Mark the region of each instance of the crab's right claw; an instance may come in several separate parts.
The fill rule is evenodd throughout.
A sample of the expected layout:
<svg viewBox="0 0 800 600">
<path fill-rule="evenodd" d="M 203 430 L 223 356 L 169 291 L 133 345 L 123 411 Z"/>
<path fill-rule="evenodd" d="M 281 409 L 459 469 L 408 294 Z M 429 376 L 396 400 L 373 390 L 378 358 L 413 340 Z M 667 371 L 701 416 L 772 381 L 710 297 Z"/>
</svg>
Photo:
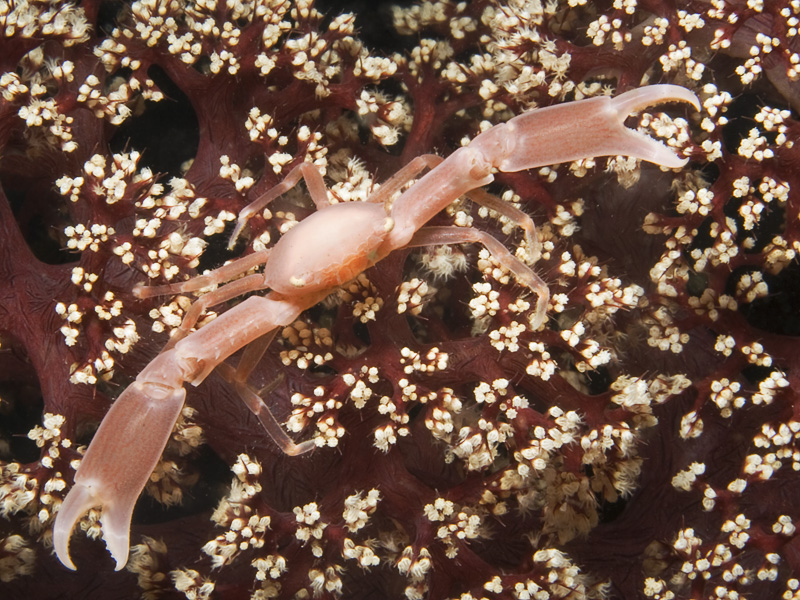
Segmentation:
<svg viewBox="0 0 800 600">
<path fill-rule="evenodd" d="M 75 478 L 75 484 L 66 497 L 57 514 L 53 532 L 54 549 L 58 558 L 66 567 L 75 570 L 68 548 L 70 536 L 77 521 L 91 508 L 102 507 L 102 534 L 118 571 L 124 567 L 128 558 L 131 514 L 138 498 L 160 458 L 184 403 L 185 393 L 184 388 L 137 380 L 126 389 L 114 403 L 99 427 L 82 461 Z M 158 365 L 158 357 L 150 365 Z"/>
<path fill-rule="evenodd" d="M 617 97 L 600 96 L 533 110 L 518 116 L 479 135 L 470 146 L 482 150 L 486 156 L 497 157 L 493 164 L 502 172 L 513 172 L 591 157 L 623 155 L 644 160 L 670 168 L 677 168 L 685 165 L 688 159 L 678 157 L 672 149 L 658 141 L 625 126 L 624 122 L 632 113 L 657 104 L 676 101 L 689 103 L 699 110 L 700 104 L 697 96 L 687 89 L 677 85 L 661 84 L 647 86 L 624 93 Z"/>
<path fill-rule="evenodd" d="M 620 143 L 626 150 L 620 153 L 671 168 L 678 168 L 683 166 L 688 162 L 688 158 L 679 158 L 673 151 L 663 144 L 639 132 L 625 127 L 624 122 L 630 115 L 657 104 L 678 101 L 692 104 L 696 110 L 700 110 L 701 106 L 698 97 L 691 91 L 681 86 L 666 84 L 648 86 L 628 91 L 612 99 L 610 103 L 616 117 L 618 127 L 609 126 L 609 144 Z"/>
</svg>

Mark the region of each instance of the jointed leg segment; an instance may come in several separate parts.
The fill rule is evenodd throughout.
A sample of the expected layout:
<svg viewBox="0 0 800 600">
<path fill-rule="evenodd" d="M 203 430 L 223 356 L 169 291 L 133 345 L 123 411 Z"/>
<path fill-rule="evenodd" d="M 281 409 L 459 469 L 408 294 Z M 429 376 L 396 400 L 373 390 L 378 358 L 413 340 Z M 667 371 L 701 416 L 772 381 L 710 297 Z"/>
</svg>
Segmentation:
<svg viewBox="0 0 800 600">
<path fill-rule="evenodd" d="M 263 209 L 270 203 L 293 188 L 303 178 L 310 196 L 318 210 L 329 205 L 326 186 L 317 167 L 310 163 L 302 162 L 291 170 L 282 181 L 242 209 L 239 214 L 237 224 L 229 240 L 228 248 L 232 249 L 242 230 L 249 219 Z"/>
<path fill-rule="evenodd" d="M 188 335 L 206 309 L 247 293 L 264 289 L 263 275 L 256 273 L 233 281 L 229 280 L 242 274 L 251 269 L 267 262 L 270 250 L 263 250 L 235 260 L 206 274 L 178 283 L 160 286 L 136 286 L 133 291 L 137 297 L 143 298 L 197 291 L 209 286 L 229 281 L 220 288 L 203 295 L 195 301 L 186 313 L 179 327 L 173 334 L 164 350 L 170 349 L 179 341 Z"/>
<path fill-rule="evenodd" d="M 525 233 L 526 243 L 530 255 L 530 264 L 536 263 L 541 256 L 541 244 L 539 240 L 538 233 L 533 220 L 530 216 L 494 195 L 487 192 L 481 188 L 477 188 L 467 194 L 468 198 L 474 202 L 498 213 L 510 220 L 520 227 Z"/>
<path fill-rule="evenodd" d="M 296 456 L 308 452 L 316 447 L 315 441 L 310 440 L 297 444 L 290 438 L 263 399 L 241 378 L 238 370 L 223 362 L 217 368 L 218 373 L 233 386 L 246 406 L 258 419 L 261 424 L 272 439 L 281 449 L 284 453 L 290 456 Z"/>
<path fill-rule="evenodd" d="M 253 268 L 257 267 L 266 263 L 270 253 L 269 249 L 244 256 L 232 261 L 204 275 L 199 275 L 185 281 L 166 285 L 152 286 L 138 285 L 134 287 L 133 292 L 136 297 L 142 299 L 163 295 L 172 295 L 182 293 L 198 291 L 204 288 L 229 281 Z"/>
<path fill-rule="evenodd" d="M 535 330 L 545 321 L 546 311 L 550 296 L 546 283 L 531 269 L 511 254 L 508 249 L 495 238 L 485 232 L 469 227 L 426 227 L 419 230 L 412 239 L 408 246 L 424 246 L 461 243 L 481 243 L 499 263 L 503 267 L 512 273 L 519 282 L 527 287 L 537 294 L 536 308 L 531 323 Z"/>
<path fill-rule="evenodd" d="M 165 349 L 166 350 L 172 347 L 180 340 L 188 336 L 206 309 L 249 293 L 265 289 L 263 274 L 255 273 L 228 283 L 220 288 L 199 297 L 186 312 L 180 325 L 174 332 Z"/>
<path fill-rule="evenodd" d="M 382 183 L 379 189 L 370 196 L 367 201 L 373 203 L 381 203 L 386 204 L 392 197 L 396 193 L 425 169 L 432 169 L 439 165 L 443 160 L 441 157 L 431 154 L 427 154 L 416 157 L 404 166 L 391 177 Z"/>
</svg>

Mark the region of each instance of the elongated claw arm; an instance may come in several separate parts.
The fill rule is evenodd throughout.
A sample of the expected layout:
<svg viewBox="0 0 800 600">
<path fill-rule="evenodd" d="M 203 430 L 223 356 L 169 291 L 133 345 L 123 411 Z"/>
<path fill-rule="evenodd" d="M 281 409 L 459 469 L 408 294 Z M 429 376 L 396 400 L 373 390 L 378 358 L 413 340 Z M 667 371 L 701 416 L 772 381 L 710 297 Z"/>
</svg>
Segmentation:
<svg viewBox="0 0 800 600">
<path fill-rule="evenodd" d="M 75 570 L 68 548 L 70 536 L 77 521 L 92 507 L 102 507 L 102 534 L 111 555 L 116 563 L 116 570 L 120 570 L 127 562 L 129 550 L 130 519 L 135 503 L 161 455 L 184 403 L 185 391 L 181 385 L 175 387 L 136 380 L 120 395 L 103 420 L 91 443 L 75 477 L 75 484 L 66 497 L 56 517 L 53 534 L 55 552 L 60 561 L 70 569 Z"/>
<path fill-rule="evenodd" d="M 513 172 L 586 158 L 613 155 L 625 155 L 673 168 L 684 166 L 689 159 L 680 158 L 667 146 L 639 132 L 625 127 L 624 123 L 631 113 L 656 104 L 676 101 L 689 103 L 699 110 L 699 99 L 688 89 L 674 85 L 663 84 L 649 86 L 629 91 L 614 98 L 603 96 L 532 110 L 493 127 L 480 134 L 467 145 L 457 150 L 394 201 L 391 211 L 395 226 L 377 255 L 381 257 L 409 242 L 416 231 L 454 199 L 493 181 L 493 169 L 505 172 Z"/>
<path fill-rule="evenodd" d="M 644 160 L 675 169 L 685 165 L 688 159 L 680 158 L 667 146 L 641 133 L 625 127 L 624 122 L 631 114 L 653 105 L 675 101 L 689 103 L 699 110 L 701 105 L 695 94 L 685 88 L 674 85 L 663 84 L 643 87 L 613 97 L 601 96 L 534 110 L 518 116 L 479 135 L 469 146 L 481 152 L 499 171 L 512 172 L 590 157 L 624 155 Z"/>
<path fill-rule="evenodd" d="M 293 322 L 302 311 L 322 300 L 327 295 L 326 291 L 293 299 L 284 299 L 273 293 L 266 297 L 252 296 L 160 354 L 143 369 L 135 381 L 120 395 L 104 418 L 82 461 L 75 478 L 75 484 L 66 497 L 56 517 L 53 538 L 56 555 L 65 566 L 75 571 L 68 549 L 70 535 L 76 523 L 86 511 L 94 507 L 101 507 L 103 537 L 119 571 L 126 564 L 129 551 L 130 521 L 135 503 L 160 458 L 183 406 L 186 393 L 183 387 L 184 381 L 197 386 L 221 362 L 242 347 L 271 332 L 277 327 Z"/>
</svg>

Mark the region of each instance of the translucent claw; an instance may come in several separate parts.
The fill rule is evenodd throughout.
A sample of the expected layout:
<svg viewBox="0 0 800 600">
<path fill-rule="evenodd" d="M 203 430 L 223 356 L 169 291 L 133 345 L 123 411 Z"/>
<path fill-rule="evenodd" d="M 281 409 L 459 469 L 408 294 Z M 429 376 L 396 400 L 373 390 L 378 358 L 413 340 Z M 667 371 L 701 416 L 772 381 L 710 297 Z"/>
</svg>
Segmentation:
<svg viewBox="0 0 800 600">
<path fill-rule="evenodd" d="M 96 501 L 90 489 L 84 486 L 74 486 L 61 506 L 58 515 L 53 534 L 54 549 L 59 560 L 68 568 L 74 571 L 76 568 L 70 557 L 68 546 L 71 533 L 78 520 L 86 511 L 101 503 Z"/>
<path fill-rule="evenodd" d="M 681 86 L 669 84 L 658 84 L 630 90 L 610 100 L 623 119 L 631 114 L 659 103 L 680 101 L 692 104 L 696 110 L 700 110 L 701 106 L 699 99 L 693 92 Z"/>
<path fill-rule="evenodd" d="M 657 104 L 676 101 L 689 103 L 700 109 L 699 99 L 688 89 L 675 85 L 661 84 L 632 90 L 614 98 L 603 96 L 533 110 L 518 116 L 479 135 L 469 146 L 478 150 L 500 171 L 513 172 L 590 157 L 622 155 L 644 160 L 675 169 L 684 165 L 689 160 L 680 158 L 666 145 L 639 132 L 625 127 L 624 122 L 632 113 Z"/>
<path fill-rule="evenodd" d="M 57 557 L 67 567 L 76 570 L 69 554 L 69 539 L 77 521 L 90 509 L 96 507 L 102 508 L 102 535 L 116 564 L 116 570 L 122 569 L 127 561 L 129 550 L 130 521 L 133 509 L 139 496 L 161 455 L 183 406 L 185 395 L 183 388 L 145 380 L 134 381 L 114 403 L 102 422 L 89 447 L 76 474 L 75 484 L 66 497 L 56 517 L 53 533 L 54 546 Z M 172 367 L 172 353 L 168 352 L 156 358 L 140 376 L 151 377 L 162 367 Z"/>
<path fill-rule="evenodd" d="M 612 99 L 611 105 L 616 114 L 619 129 L 610 136 L 609 144 L 618 143 L 625 147 L 625 151 L 619 153 L 644 160 L 671 168 L 678 168 L 683 166 L 688 162 L 688 158 L 680 158 L 669 148 L 663 144 L 639 132 L 626 128 L 623 123 L 630 115 L 657 104 L 676 101 L 685 102 L 693 105 L 695 109 L 699 110 L 701 105 L 696 95 L 686 88 L 674 85 L 663 84 L 645 87 L 632 90 Z"/>
<path fill-rule="evenodd" d="M 61 507 L 53 534 L 54 547 L 57 557 L 68 569 L 77 570 L 69 554 L 69 540 L 76 523 L 88 510 L 97 506 L 103 506 L 101 521 L 104 540 L 110 553 L 116 564 L 115 570 L 121 570 L 127 562 L 129 550 L 129 525 L 132 512 L 138 494 L 133 497 L 133 502 L 127 502 L 125 507 L 119 502 L 113 502 L 109 496 L 109 486 L 104 486 L 102 481 L 94 481 L 90 483 L 84 482 L 74 485 Z"/>
</svg>

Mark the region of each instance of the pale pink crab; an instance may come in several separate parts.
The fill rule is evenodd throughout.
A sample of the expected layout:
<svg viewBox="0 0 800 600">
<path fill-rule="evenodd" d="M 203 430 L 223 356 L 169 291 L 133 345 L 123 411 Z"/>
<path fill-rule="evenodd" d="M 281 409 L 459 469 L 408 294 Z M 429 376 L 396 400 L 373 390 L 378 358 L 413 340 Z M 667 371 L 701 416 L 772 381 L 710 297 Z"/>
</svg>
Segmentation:
<svg viewBox="0 0 800 600">
<path fill-rule="evenodd" d="M 700 107 L 694 93 L 675 85 L 654 85 L 630 91 L 615 98 L 598 97 L 530 111 L 486 131 L 445 159 L 432 155 L 417 157 L 381 186 L 367 201 L 329 205 L 321 174 L 307 162 L 293 169 L 284 181 L 241 211 L 231 242 L 235 240 L 250 217 L 303 179 L 318 210 L 282 236 L 273 248 L 241 258 L 209 274 L 175 285 L 137 290 L 143 296 L 192 291 L 230 280 L 262 264 L 263 272 L 241 277 L 201 297 L 189 310 L 177 334 L 115 401 L 91 442 L 56 519 L 53 534 L 56 555 L 65 566 L 75 569 L 68 552 L 69 537 L 78 519 L 90 508 L 102 507 L 102 534 L 119 571 L 128 560 L 130 523 L 133 507 L 162 453 L 183 406 L 186 393 L 183 383 L 199 384 L 217 367 L 285 453 L 298 454 L 314 447 L 308 443 L 295 445 L 271 414 L 268 407 L 247 385 L 247 378 L 280 327 L 294 322 L 302 312 L 394 251 L 405 247 L 474 242 L 484 245 L 496 260 L 538 296 L 532 325 L 543 324 L 550 294 L 544 281 L 489 234 L 469 227 L 424 227 L 431 218 L 463 194 L 522 226 L 530 252 L 537 255 L 538 243 L 532 218 L 479 189 L 492 181 L 494 170 L 512 172 L 589 157 L 623 154 L 675 169 L 687 163 L 664 145 L 624 126 L 625 119 L 632 113 L 657 103 L 679 101 Z M 190 333 L 204 309 L 256 290 L 270 290 L 265 296 L 251 296 L 195 332 Z M 244 346 L 245 350 L 236 369 L 223 361 Z M 427 167 L 431 170 L 395 199 L 391 198 Z"/>
</svg>

